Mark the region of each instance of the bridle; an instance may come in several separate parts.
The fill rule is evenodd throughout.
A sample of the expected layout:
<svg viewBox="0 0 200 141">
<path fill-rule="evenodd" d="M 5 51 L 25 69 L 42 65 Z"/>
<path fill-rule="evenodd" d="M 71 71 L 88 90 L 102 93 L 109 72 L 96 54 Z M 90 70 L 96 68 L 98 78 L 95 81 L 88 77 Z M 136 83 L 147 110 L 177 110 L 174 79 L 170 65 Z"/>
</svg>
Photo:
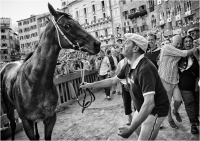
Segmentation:
<svg viewBox="0 0 200 141">
<path fill-rule="evenodd" d="M 84 112 L 85 108 L 88 108 L 95 99 L 95 95 L 87 88 L 88 89 L 83 89 L 84 94 L 85 93 L 83 101 L 83 104 L 80 103 L 80 101 L 78 97 L 79 94 L 80 96 L 80 93 L 82 89 L 80 88 L 79 88 L 78 92 L 78 96 L 76 93 L 75 96 L 76 94 L 76 98 L 78 102 L 78 103 L 82 108 L 82 113 Z M 59 17 L 57 21 L 56 22 L 54 16 L 52 16 L 51 20 L 56 29 L 57 34 L 58 38 L 59 45 L 62 50 L 62 46 L 61 46 L 59 33 L 63 36 L 66 41 L 67 39 L 67 41 L 73 48 L 74 50 L 76 46 L 77 46 L 80 51 L 81 51 L 83 47 L 80 47 L 79 43 L 78 45 L 78 41 L 76 45 L 71 42 L 64 34 L 58 25 L 59 19 L 60 21 L 63 16 L 64 18 L 64 15 L 63 15 Z M 82 83 L 84 83 L 85 71 L 83 67 L 83 70 L 81 70 Z M 86 102 L 85 104 L 85 102 L 86 96 L 88 91 L 89 95 L 90 93 L 91 100 Z M 75 98 L 71 98 L 74 99 L 75 99 Z"/>
<path fill-rule="evenodd" d="M 53 24 L 56 29 L 58 40 L 60 48 L 62 49 L 62 45 L 61 45 L 59 33 L 63 36 L 66 41 L 73 47 L 74 50 L 76 46 L 77 46 L 80 51 L 81 51 L 83 47 L 80 47 L 79 43 L 77 41 L 76 45 L 71 42 L 64 34 L 58 25 L 58 23 L 61 19 L 62 18 L 65 16 L 63 15 L 59 17 L 57 21 L 56 22 L 54 16 L 51 17 L 51 20 Z"/>
</svg>

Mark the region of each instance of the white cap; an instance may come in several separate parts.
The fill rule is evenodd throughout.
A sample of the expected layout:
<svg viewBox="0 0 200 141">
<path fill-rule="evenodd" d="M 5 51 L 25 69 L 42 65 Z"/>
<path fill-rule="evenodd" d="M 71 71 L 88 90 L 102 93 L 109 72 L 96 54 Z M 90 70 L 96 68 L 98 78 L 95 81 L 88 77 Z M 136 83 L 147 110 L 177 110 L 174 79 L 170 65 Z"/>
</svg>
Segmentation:
<svg viewBox="0 0 200 141">
<path fill-rule="evenodd" d="M 137 44 L 145 53 L 148 47 L 148 43 L 146 39 L 142 36 L 134 33 L 127 33 L 123 35 L 126 37 L 124 38 L 131 40 Z"/>
</svg>

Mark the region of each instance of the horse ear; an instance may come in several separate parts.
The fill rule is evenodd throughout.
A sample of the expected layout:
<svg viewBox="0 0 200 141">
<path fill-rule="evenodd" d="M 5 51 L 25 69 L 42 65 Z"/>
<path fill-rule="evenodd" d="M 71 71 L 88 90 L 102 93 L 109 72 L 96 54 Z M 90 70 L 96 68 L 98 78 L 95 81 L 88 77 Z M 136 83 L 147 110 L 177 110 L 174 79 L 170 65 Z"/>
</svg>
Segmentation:
<svg viewBox="0 0 200 141">
<path fill-rule="evenodd" d="M 55 17 L 59 16 L 58 15 L 58 14 L 51 4 L 49 3 L 48 2 L 48 7 L 49 11 L 51 14 L 52 15 Z"/>
</svg>

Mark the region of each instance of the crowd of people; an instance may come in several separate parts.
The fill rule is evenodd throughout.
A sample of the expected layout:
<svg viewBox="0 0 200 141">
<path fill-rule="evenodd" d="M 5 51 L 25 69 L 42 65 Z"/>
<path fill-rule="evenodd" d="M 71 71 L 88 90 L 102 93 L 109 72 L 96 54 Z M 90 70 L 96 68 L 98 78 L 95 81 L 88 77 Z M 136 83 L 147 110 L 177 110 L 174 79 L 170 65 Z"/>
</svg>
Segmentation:
<svg viewBox="0 0 200 141">
<path fill-rule="evenodd" d="M 102 50 L 96 55 L 90 55 L 87 53 L 76 51 L 64 53 L 64 56 L 60 57 L 55 70 L 55 77 L 71 74 L 84 69 L 89 71 L 93 70 L 97 70 L 100 81 L 92 83 L 85 83 L 80 86 L 82 88 L 104 88 L 105 94 L 105 99 L 110 100 L 113 94 L 123 95 L 122 96 L 125 114 L 128 118 L 127 127 L 119 128 L 119 135 L 127 139 L 134 131 L 138 134 L 139 140 L 154 140 L 158 133 L 163 122 L 166 117 L 171 128 L 178 129 L 178 127 L 171 114 L 173 114 L 177 122 L 182 122 L 181 116 L 179 112 L 179 107 L 184 104 L 187 115 L 191 124 L 191 134 L 199 134 L 198 125 L 199 127 L 199 57 L 200 47 L 199 28 L 193 28 L 189 30 L 187 35 L 183 37 L 180 35 L 175 35 L 164 44 L 161 46 L 157 46 L 157 38 L 155 34 L 151 33 L 148 34 L 147 38 L 137 34 L 131 33 L 125 33 L 125 42 L 121 39 L 117 40 L 117 45 L 104 51 Z"/>
<path fill-rule="evenodd" d="M 156 43 L 157 38 L 155 34 L 148 34 L 147 38 L 137 34 L 131 33 L 127 33 L 124 35 L 126 39 L 124 43 L 121 46 L 124 58 L 120 55 L 116 55 L 117 52 L 114 46 L 111 50 L 106 50 L 106 55 L 103 57 L 100 65 L 99 74 L 102 80 L 91 83 L 85 83 L 80 86 L 82 88 L 105 88 L 106 99 L 110 99 L 112 93 L 122 93 L 122 98 L 123 98 L 125 114 L 128 115 L 128 127 L 119 128 L 119 135 L 127 139 L 134 131 L 138 134 L 139 140 L 154 140 L 156 137 L 165 118 L 166 118 L 170 126 L 175 129 L 179 129 L 171 114 L 173 114 L 177 122 L 182 122 L 181 116 L 179 112 L 179 108 L 183 102 L 187 115 L 191 124 L 191 134 L 199 134 L 198 125 L 199 127 L 199 59 L 200 45 L 199 32 L 199 28 L 196 27 L 189 30 L 187 35 L 183 37 L 180 35 L 174 35 L 166 44 L 159 47 Z M 133 100 L 133 107 L 131 103 Z M 132 109 L 134 113 L 132 116 Z"/>
</svg>

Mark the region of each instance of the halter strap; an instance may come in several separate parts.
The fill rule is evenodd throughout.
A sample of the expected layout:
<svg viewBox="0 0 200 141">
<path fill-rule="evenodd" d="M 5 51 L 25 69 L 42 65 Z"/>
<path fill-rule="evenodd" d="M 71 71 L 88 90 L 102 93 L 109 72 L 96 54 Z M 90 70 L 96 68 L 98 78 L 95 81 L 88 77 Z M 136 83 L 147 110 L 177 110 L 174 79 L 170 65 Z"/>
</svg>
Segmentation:
<svg viewBox="0 0 200 141">
<path fill-rule="evenodd" d="M 73 48 L 73 49 L 77 46 L 78 46 L 79 50 L 80 50 L 84 47 L 80 47 L 80 46 L 77 41 L 77 44 L 78 45 L 75 45 L 64 35 L 64 34 L 60 28 L 57 23 L 59 22 L 59 19 L 60 21 L 63 16 L 64 18 L 64 15 L 63 15 L 59 17 L 57 21 L 58 22 L 56 22 L 54 17 L 52 16 L 51 20 L 56 29 L 57 34 L 58 38 L 59 45 L 62 50 L 62 48 L 60 40 L 59 31 L 60 33 L 65 39 L 66 41 L 67 39 L 67 41 Z"/>
</svg>

